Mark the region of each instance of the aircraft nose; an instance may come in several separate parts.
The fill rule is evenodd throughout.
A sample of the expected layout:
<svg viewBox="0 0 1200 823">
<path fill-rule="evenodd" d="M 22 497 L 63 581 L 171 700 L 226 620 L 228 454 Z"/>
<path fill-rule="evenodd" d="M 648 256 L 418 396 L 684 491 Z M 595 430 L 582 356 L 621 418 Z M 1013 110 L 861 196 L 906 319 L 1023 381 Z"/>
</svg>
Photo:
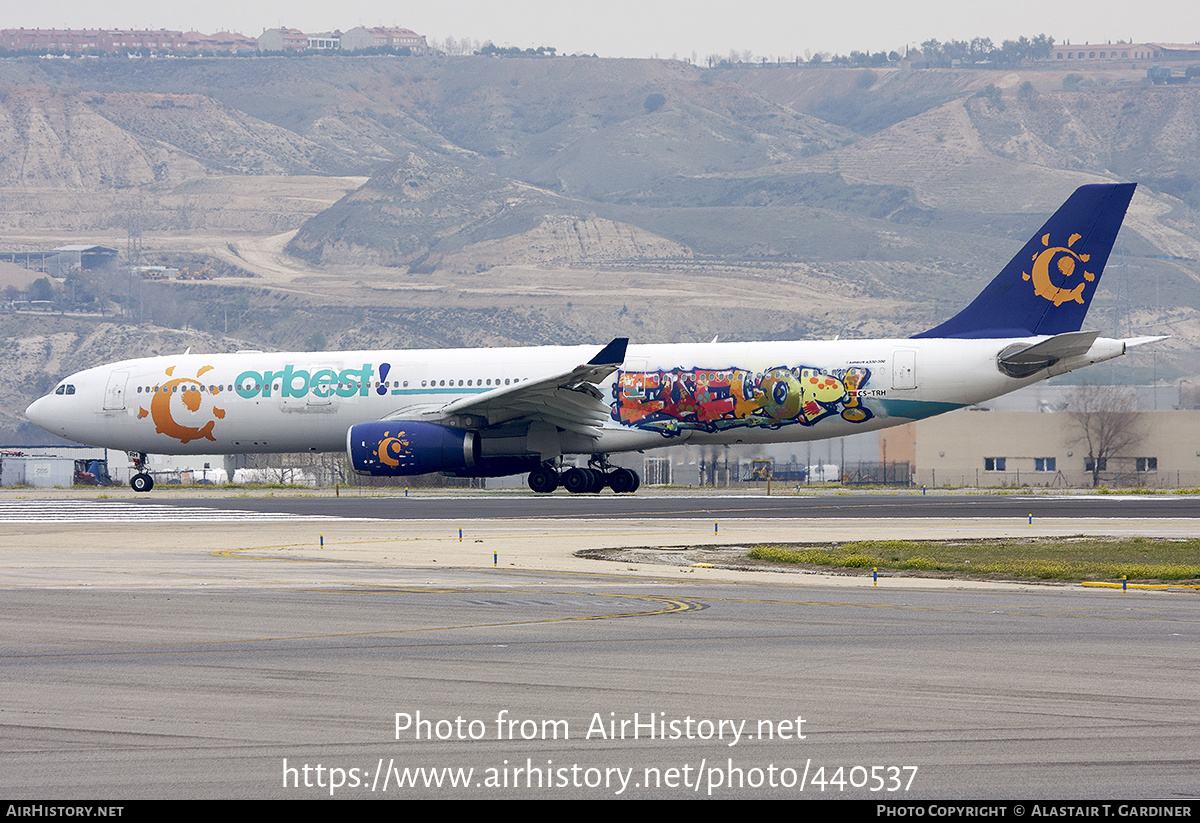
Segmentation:
<svg viewBox="0 0 1200 823">
<path fill-rule="evenodd" d="M 25 416 L 28 420 L 44 430 L 52 433 L 53 422 L 49 407 L 50 397 L 42 397 L 30 404 L 25 411 Z"/>
</svg>

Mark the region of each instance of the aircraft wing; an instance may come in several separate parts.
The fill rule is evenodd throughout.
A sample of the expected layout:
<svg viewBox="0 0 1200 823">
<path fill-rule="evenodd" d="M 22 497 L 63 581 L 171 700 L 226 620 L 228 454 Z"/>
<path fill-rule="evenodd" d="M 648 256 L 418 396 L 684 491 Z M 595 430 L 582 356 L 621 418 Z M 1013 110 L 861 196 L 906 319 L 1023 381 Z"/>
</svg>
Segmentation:
<svg viewBox="0 0 1200 823">
<path fill-rule="evenodd" d="M 599 436 L 601 428 L 610 417 L 610 406 L 596 385 L 606 379 L 623 364 L 629 338 L 616 338 L 587 362 L 562 372 L 494 389 L 487 392 L 453 401 L 435 412 L 436 416 L 444 418 L 459 415 L 475 415 L 485 417 L 489 426 L 520 418 L 546 422 L 565 430 L 589 436 Z"/>
</svg>

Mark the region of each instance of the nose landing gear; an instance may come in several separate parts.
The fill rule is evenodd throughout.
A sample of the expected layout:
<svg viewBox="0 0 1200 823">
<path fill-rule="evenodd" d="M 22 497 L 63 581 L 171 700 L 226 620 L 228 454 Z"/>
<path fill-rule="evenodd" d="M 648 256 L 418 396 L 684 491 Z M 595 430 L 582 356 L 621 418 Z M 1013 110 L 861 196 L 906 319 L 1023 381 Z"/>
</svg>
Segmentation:
<svg viewBox="0 0 1200 823">
<path fill-rule="evenodd" d="M 145 471 L 146 464 L 148 460 L 148 456 L 144 453 L 136 452 L 127 452 L 129 457 L 137 471 L 130 479 L 130 485 L 133 490 L 138 493 L 150 492 L 154 486 L 154 481 L 152 475 Z"/>
</svg>

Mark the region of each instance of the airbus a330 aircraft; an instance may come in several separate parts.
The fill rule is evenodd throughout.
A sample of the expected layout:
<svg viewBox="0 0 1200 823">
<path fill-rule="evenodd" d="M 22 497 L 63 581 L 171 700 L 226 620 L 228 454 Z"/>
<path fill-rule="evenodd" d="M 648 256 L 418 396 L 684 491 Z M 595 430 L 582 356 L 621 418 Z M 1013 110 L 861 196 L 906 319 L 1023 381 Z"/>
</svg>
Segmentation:
<svg viewBox="0 0 1200 823">
<path fill-rule="evenodd" d="M 1098 184 L 1080 187 L 968 307 L 943 324 L 907 339 L 655 345 L 633 345 L 620 337 L 603 346 L 311 353 L 190 354 L 129 360 L 72 374 L 26 409 L 26 417 L 46 431 L 75 441 L 128 451 L 139 472 L 130 481 L 135 491 L 150 491 L 154 480 L 145 470 L 147 453 L 184 454 L 347 451 L 354 471 L 379 477 L 438 473 L 475 477 L 525 473 L 534 492 L 552 492 L 561 484 L 571 492 L 634 492 L 640 483 L 637 473 L 610 465 L 610 454 L 682 444 L 776 443 L 836 437 L 910 422 L 986 400 L 1047 378 L 1122 355 L 1129 347 L 1161 338 L 1107 339 L 1081 328 L 1136 184 Z M 561 469 L 563 455 L 586 455 L 590 468 Z"/>
</svg>

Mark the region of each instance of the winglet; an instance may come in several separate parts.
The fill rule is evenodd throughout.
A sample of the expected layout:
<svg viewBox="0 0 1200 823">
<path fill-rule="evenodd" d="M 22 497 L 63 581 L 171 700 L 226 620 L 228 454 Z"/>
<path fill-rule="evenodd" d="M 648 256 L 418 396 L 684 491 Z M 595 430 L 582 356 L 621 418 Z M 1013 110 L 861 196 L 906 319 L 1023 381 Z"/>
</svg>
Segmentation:
<svg viewBox="0 0 1200 823">
<path fill-rule="evenodd" d="M 551 422 L 554 426 L 595 438 L 609 416 L 610 410 L 596 386 L 620 367 L 624 361 L 629 338 L 615 338 L 588 361 L 569 370 L 550 374 L 455 400 L 434 412 L 435 417 L 442 419 L 458 414 L 472 414 L 486 416 L 490 425 L 520 417 Z"/>
<path fill-rule="evenodd" d="M 1063 334 L 1080 330 L 1137 184 L 1094 184 L 1080 186 L 968 307 L 937 327 L 913 336 L 917 338 L 1005 338 Z"/>
<path fill-rule="evenodd" d="M 587 365 L 600 366 L 613 366 L 622 364 L 625 358 L 626 350 L 629 342 L 629 338 L 615 338 L 590 360 Z"/>
</svg>

